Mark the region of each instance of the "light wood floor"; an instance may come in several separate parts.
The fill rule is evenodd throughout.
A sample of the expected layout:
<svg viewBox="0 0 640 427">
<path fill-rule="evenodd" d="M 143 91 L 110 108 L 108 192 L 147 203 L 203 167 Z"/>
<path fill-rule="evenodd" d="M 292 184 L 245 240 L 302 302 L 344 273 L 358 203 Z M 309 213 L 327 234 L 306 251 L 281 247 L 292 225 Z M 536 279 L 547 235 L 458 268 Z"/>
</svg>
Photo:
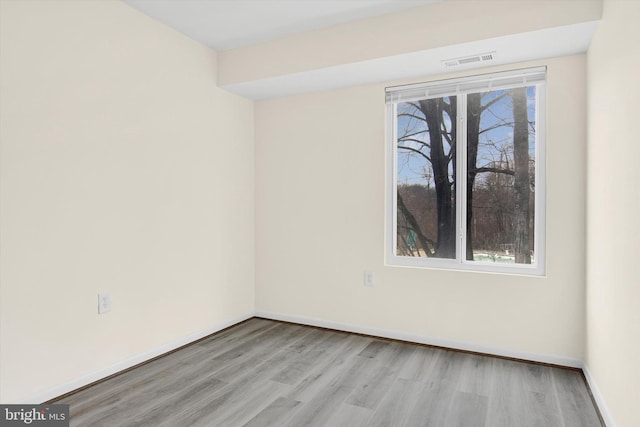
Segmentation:
<svg viewBox="0 0 640 427">
<path fill-rule="evenodd" d="M 166 356 L 54 402 L 70 404 L 71 426 L 226 426 L 332 426 L 480 426 L 497 427 L 556 426 L 573 427 L 602 426 L 581 373 L 577 371 L 471 354 L 255 318 Z"/>
</svg>

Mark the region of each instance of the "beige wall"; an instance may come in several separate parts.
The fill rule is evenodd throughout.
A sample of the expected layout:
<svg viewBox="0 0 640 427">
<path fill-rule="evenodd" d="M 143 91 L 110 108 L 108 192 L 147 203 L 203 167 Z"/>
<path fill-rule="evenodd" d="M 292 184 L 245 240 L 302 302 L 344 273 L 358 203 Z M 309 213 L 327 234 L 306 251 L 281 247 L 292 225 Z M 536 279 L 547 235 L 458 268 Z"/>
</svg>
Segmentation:
<svg viewBox="0 0 640 427">
<path fill-rule="evenodd" d="M 117 1 L 1 1 L 1 219 L 0 400 L 4 403 L 29 398 L 186 336 L 253 312 L 254 304 L 254 194 L 253 103 L 217 89 L 215 80 L 216 58 L 213 52 Z M 113 302 L 112 313 L 97 315 L 97 291 L 110 291 Z"/>
<path fill-rule="evenodd" d="M 640 154 L 638 115 L 640 95 L 640 52 L 638 45 L 640 38 L 640 1 L 605 1 L 602 21 L 588 52 L 589 125 L 587 230 L 588 234 L 587 269 L 587 364 L 615 421 L 622 427 L 640 425 L 640 394 L 637 386 L 640 381 L 640 275 L 637 265 L 640 254 L 640 225 L 637 220 L 640 209 L 640 169 L 637 164 Z"/>
<path fill-rule="evenodd" d="M 584 357 L 584 271 L 586 98 L 585 55 L 578 55 L 512 66 L 548 65 L 548 101 L 547 278 L 384 266 L 385 124 L 384 85 L 370 85 L 256 103 L 256 245 L 256 310 L 269 312 L 478 344 L 491 347 L 579 359 Z M 363 287 L 363 270 L 372 270 L 376 275 L 375 288 Z M 435 79 L 449 76 L 430 76 Z"/>
</svg>

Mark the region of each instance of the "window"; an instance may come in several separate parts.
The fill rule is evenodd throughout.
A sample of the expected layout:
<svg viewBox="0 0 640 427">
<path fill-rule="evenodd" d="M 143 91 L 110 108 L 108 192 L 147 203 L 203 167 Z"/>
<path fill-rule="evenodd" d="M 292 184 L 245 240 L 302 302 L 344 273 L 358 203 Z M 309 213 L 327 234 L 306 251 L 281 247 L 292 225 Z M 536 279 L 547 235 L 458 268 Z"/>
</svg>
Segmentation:
<svg viewBox="0 0 640 427">
<path fill-rule="evenodd" d="M 386 88 L 388 116 L 388 161 L 387 264 L 397 265 L 540 275 L 544 274 L 544 192 L 545 188 L 544 119 L 546 68 L 537 68 Z"/>
</svg>

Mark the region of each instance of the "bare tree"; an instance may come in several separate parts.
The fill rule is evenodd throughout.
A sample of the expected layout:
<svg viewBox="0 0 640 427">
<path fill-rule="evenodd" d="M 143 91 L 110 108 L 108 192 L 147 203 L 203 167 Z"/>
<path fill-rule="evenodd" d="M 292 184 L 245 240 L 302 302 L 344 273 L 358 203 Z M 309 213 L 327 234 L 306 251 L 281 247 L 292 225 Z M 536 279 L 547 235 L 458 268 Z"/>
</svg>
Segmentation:
<svg viewBox="0 0 640 427">
<path fill-rule="evenodd" d="M 450 178 L 449 167 L 452 163 L 453 177 L 455 177 L 455 167 L 456 115 L 457 102 L 446 103 L 443 97 L 419 101 L 419 107 L 425 118 L 428 127 L 430 146 L 430 156 L 436 192 L 437 204 L 437 235 L 436 246 L 433 256 L 443 258 L 455 258 L 455 179 Z M 451 129 L 446 129 L 445 112 L 449 117 L 452 124 Z M 449 145 L 450 149 L 446 151 L 444 146 L 445 142 Z"/>
<path fill-rule="evenodd" d="M 403 135 L 398 138 L 398 149 L 410 152 L 423 158 L 430 166 L 435 189 L 436 201 L 436 238 L 429 238 L 426 231 L 403 201 L 400 191 L 398 191 L 398 210 L 410 227 L 416 234 L 426 256 L 444 258 L 455 258 L 455 168 L 455 151 L 456 135 L 455 124 L 457 107 L 455 97 L 421 100 L 407 104 L 408 109 L 400 113 L 398 117 L 407 117 L 415 126 L 409 126 Z"/>
<path fill-rule="evenodd" d="M 529 146 L 528 141 L 530 123 L 527 116 L 527 97 L 526 88 L 467 94 L 466 111 L 466 229 L 466 260 L 474 260 L 475 243 L 497 249 L 501 246 L 514 246 L 517 263 L 531 263 L 530 226 L 530 184 L 535 172 L 530 172 Z M 397 116 L 404 117 L 407 124 L 402 135 L 398 136 L 398 150 L 403 151 L 409 156 L 419 156 L 429 167 L 429 180 L 422 186 L 435 189 L 435 219 L 429 204 L 421 205 L 402 197 L 408 196 L 409 186 L 398 186 L 398 218 L 403 217 L 403 225 L 398 224 L 399 242 L 411 234 L 411 240 L 419 242 L 425 256 L 448 258 L 454 258 L 456 250 L 456 139 L 457 97 L 444 97 L 405 103 Z M 513 129 L 513 139 L 504 137 L 498 141 L 491 140 L 490 134 L 501 128 Z M 475 209 L 483 209 L 483 233 L 477 237 Z M 482 194 L 481 206 L 476 206 L 474 199 Z M 484 176 L 480 186 L 476 185 L 479 176 Z M 431 197 L 426 190 L 425 197 Z"/>
<path fill-rule="evenodd" d="M 530 206 L 529 150 L 529 141 L 526 87 L 513 89 L 510 94 L 513 101 L 514 131 L 513 142 L 514 164 L 515 174 L 514 181 L 515 203 L 515 263 L 531 264 L 531 254 L 529 230 Z"/>
</svg>

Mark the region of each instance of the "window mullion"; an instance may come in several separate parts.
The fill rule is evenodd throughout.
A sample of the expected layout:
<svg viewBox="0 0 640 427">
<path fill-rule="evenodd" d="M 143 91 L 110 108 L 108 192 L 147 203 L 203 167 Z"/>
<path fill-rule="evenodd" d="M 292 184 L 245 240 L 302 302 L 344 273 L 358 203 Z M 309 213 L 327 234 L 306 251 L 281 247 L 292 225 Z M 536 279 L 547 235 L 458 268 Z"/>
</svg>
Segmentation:
<svg viewBox="0 0 640 427">
<path fill-rule="evenodd" d="M 458 113 L 456 135 L 456 161 L 457 165 L 456 172 L 456 225 L 457 233 L 456 258 L 459 263 L 464 263 L 466 255 L 466 184 L 467 165 L 466 132 L 466 116 L 467 94 L 461 94 L 457 96 L 457 109 Z"/>
<path fill-rule="evenodd" d="M 397 256 L 396 250 L 397 246 L 397 237 L 396 233 L 397 227 L 397 169 L 397 147 L 396 143 L 397 131 L 397 104 L 392 104 L 387 106 L 390 126 L 388 130 L 389 134 L 387 137 L 391 142 L 387 155 L 389 160 L 388 167 L 388 172 L 391 183 L 389 187 L 388 200 L 390 203 L 390 209 L 387 214 L 392 224 L 389 229 L 388 240 L 391 244 L 388 255 L 393 257 Z"/>
</svg>

